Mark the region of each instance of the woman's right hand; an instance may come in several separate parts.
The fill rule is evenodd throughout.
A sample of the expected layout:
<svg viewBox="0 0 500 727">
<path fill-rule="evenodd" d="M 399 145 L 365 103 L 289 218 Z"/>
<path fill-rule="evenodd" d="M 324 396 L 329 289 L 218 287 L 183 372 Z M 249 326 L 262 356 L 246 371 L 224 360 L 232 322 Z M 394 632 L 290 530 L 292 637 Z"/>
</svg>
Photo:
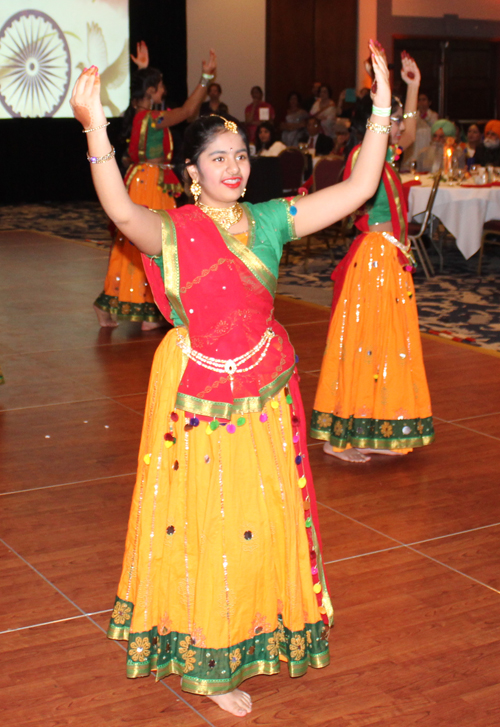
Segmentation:
<svg viewBox="0 0 500 727">
<path fill-rule="evenodd" d="M 372 64 L 375 80 L 372 86 L 371 95 L 373 104 L 381 108 L 387 108 L 391 106 L 391 92 L 388 66 L 385 52 L 381 44 L 377 41 L 370 40 L 369 47 L 370 47 Z"/>
<path fill-rule="evenodd" d="M 85 69 L 78 79 L 74 87 L 70 101 L 71 108 L 75 117 L 82 125 L 86 129 L 90 129 L 100 125 L 106 123 L 106 117 L 100 99 L 100 79 L 97 66 L 92 66 L 88 69 Z"/>
</svg>

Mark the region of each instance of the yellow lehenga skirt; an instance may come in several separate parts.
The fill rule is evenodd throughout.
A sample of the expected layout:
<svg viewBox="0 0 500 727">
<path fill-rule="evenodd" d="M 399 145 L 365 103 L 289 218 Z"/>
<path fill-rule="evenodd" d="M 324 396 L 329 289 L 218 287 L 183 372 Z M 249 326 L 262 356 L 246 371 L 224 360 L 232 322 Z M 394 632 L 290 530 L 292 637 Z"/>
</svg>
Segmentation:
<svg viewBox="0 0 500 727">
<path fill-rule="evenodd" d="M 140 251 L 117 229 L 112 247 L 103 291 L 93 304 L 120 319 L 153 322 L 164 319 L 156 305 L 145 274 Z M 160 166 L 145 163 L 132 170 L 128 193 L 134 203 L 154 209 L 171 209 L 175 207 L 175 200 L 171 187 L 167 193 L 159 182 L 162 171 Z"/>
<path fill-rule="evenodd" d="M 328 441 L 337 450 L 351 447 L 398 450 L 402 452 L 432 443 L 434 436 L 430 399 L 423 358 L 412 274 L 405 270 L 398 256 L 398 248 L 380 233 L 367 233 L 348 264 L 343 280 L 335 283 L 343 286 L 332 313 L 311 422 L 311 436 Z"/>
<path fill-rule="evenodd" d="M 180 674 L 182 690 L 202 694 L 225 693 L 250 676 L 279 672 L 279 659 L 286 661 L 291 676 L 301 676 L 309 666 L 319 668 L 328 665 L 328 631 L 333 619 L 315 528 L 308 510 L 307 484 L 297 464 L 290 395 L 284 390 L 260 412 L 234 416 L 229 428 L 193 417 L 180 410 L 174 410 L 177 390 L 183 369 L 183 355 L 177 345 L 177 337 L 187 335 L 184 327 L 170 331 L 159 346 L 153 364 L 140 448 L 138 475 L 131 508 L 122 574 L 108 633 L 109 638 L 128 640 L 127 676 L 146 676 L 154 669 L 158 680 L 171 673 Z M 308 456 L 305 442 L 298 444 Z"/>
</svg>

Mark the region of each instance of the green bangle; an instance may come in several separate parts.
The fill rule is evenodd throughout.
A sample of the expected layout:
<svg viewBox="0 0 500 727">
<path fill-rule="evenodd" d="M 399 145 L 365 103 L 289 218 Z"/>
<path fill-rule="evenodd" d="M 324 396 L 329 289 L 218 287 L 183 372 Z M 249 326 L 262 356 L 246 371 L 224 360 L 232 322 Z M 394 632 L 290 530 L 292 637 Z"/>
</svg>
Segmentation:
<svg viewBox="0 0 500 727">
<path fill-rule="evenodd" d="M 378 107 L 374 105 L 372 105 L 372 111 L 373 115 L 379 116 L 382 117 L 386 117 L 390 116 L 391 112 L 391 107 L 385 108 Z"/>
<path fill-rule="evenodd" d="M 212 74 L 202 73 L 202 77 L 208 80 L 212 80 L 214 78 L 214 74 Z"/>
</svg>

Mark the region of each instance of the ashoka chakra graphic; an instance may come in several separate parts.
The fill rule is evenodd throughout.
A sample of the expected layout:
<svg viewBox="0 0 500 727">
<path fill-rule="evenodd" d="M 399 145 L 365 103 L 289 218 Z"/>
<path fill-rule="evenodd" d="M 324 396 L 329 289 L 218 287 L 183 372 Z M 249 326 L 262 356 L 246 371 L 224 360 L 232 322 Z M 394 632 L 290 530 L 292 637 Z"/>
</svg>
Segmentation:
<svg viewBox="0 0 500 727">
<path fill-rule="evenodd" d="M 36 10 L 25 10 L 15 14 L 9 18 L 0 30 L 0 101 L 11 117 L 52 117 L 62 104 L 68 91 L 70 80 L 70 52 L 64 34 L 54 20 L 44 13 Z"/>
</svg>

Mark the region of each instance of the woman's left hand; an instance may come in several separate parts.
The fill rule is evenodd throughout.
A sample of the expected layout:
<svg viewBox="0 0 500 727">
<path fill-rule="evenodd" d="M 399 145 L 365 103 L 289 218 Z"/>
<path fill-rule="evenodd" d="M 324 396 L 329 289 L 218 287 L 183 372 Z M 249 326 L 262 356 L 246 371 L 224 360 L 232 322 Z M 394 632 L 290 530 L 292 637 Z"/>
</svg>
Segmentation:
<svg viewBox="0 0 500 727">
<path fill-rule="evenodd" d="M 369 46 L 371 53 L 371 60 L 375 79 L 371 91 L 371 96 L 373 104 L 382 108 L 387 108 L 391 106 L 391 92 L 388 66 L 385 52 L 381 44 L 377 41 L 370 40 Z"/>
<path fill-rule="evenodd" d="M 401 77 L 405 83 L 409 85 L 419 86 L 420 84 L 421 77 L 419 69 L 414 59 L 404 50 L 401 54 L 402 66 Z"/>
<path fill-rule="evenodd" d="M 210 49 L 209 54 L 209 61 L 202 60 L 202 72 L 205 73 L 215 75 L 216 70 L 217 66 L 217 60 L 215 52 L 213 49 Z"/>
</svg>

